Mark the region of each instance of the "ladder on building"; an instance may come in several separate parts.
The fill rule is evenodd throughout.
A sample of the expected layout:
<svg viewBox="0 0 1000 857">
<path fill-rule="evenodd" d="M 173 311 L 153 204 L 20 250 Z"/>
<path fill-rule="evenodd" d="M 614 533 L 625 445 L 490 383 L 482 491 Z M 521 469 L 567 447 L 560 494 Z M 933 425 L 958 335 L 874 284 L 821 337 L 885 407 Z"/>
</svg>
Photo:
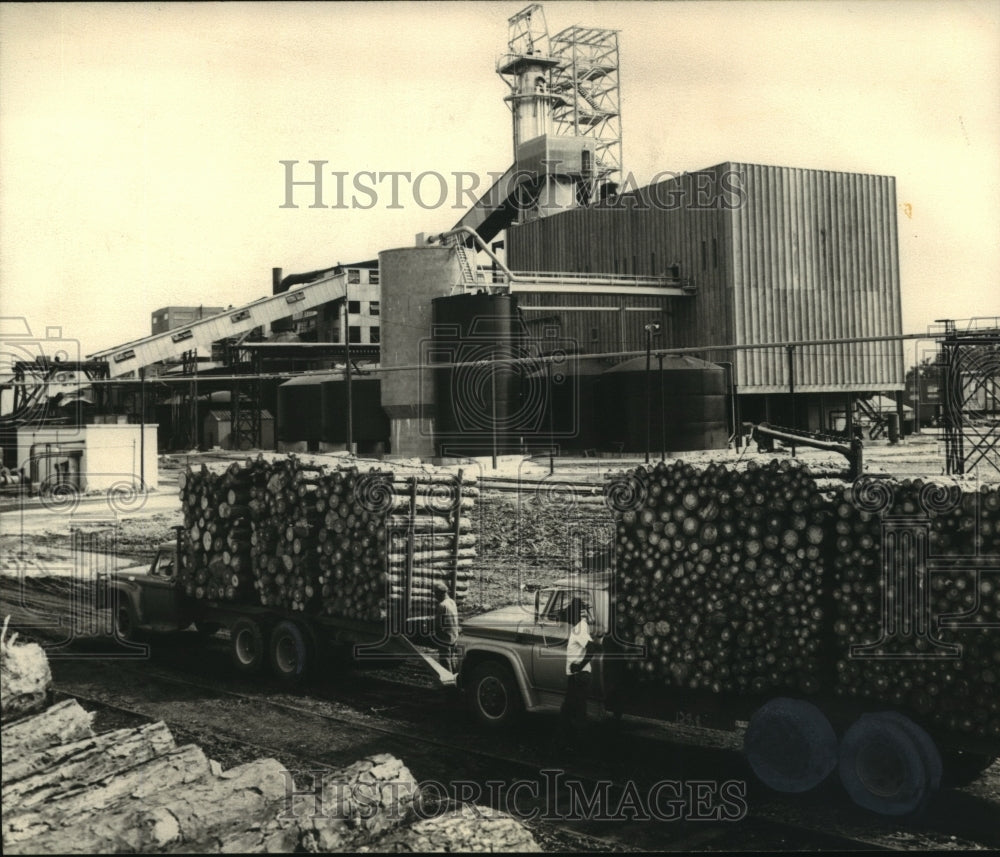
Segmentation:
<svg viewBox="0 0 1000 857">
<path fill-rule="evenodd" d="M 461 285 L 468 287 L 477 285 L 478 280 L 474 266 L 468 250 L 461 235 L 456 235 L 452 237 L 453 246 L 456 252 L 461 273 Z"/>
</svg>

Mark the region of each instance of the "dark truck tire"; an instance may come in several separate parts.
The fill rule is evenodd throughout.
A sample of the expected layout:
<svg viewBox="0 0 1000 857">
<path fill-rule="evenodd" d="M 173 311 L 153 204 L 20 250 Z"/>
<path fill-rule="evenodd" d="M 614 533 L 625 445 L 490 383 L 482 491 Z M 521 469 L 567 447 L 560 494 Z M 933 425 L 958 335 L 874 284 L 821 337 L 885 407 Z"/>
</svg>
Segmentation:
<svg viewBox="0 0 1000 857">
<path fill-rule="evenodd" d="M 235 622 L 230 632 L 231 650 L 235 667 L 240 672 L 246 675 L 252 675 L 260 672 L 266 657 L 266 649 L 263 630 L 257 622 L 248 618 L 241 618 Z"/>
<path fill-rule="evenodd" d="M 473 714 L 481 724 L 494 729 L 506 727 L 515 722 L 523 712 L 524 707 L 519 688 L 513 674 L 507 665 L 496 660 L 487 660 L 473 668 L 468 686 L 469 702 Z"/>
<path fill-rule="evenodd" d="M 293 622 L 285 620 L 278 623 L 271 633 L 269 650 L 271 667 L 274 674 L 282 680 L 293 683 L 305 678 L 311 664 L 309 641 L 300 627 Z"/>
<path fill-rule="evenodd" d="M 142 642 L 143 636 L 137 628 L 135 618 L 129 603 L 124 599 L 126 603 L 120 604 L 115 614 L 115 624 L 114 622 L 115 633 L 118 638 L 127 642 Z"/>
<path fill-rule="evenodd" d="M 767 702 L 753 714 L 744 738 L 744 753 L 756 776 L 769 788 L 785 793 L 800 793 L 813 789 L 825 780 L 837 766 L 838 759 L 836 734 L 826 715 L 811 702 L 789 698 L 776 698 Z"/>
<path fill-rule="evenodd" d="M 940 755 L 932 739 L 924 730 L 908 718 L 895 712 L 881 712 L 862 715 L 848 730 L 841 741 L 838 768 L 841 780 L 850 797 L 858 806 L 883 815 L 900 816 L 911 815 L 923 809 L 940 786 L 942 767 Z"/>
</svg>

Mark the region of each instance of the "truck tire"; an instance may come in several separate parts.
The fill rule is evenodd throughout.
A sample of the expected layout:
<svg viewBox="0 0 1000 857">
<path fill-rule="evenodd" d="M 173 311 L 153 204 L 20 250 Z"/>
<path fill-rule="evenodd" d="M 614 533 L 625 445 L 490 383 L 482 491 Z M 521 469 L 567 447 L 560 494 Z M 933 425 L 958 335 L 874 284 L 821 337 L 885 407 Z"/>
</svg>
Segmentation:
<svg viewBox="0 0 1000 857">
<path fill-rule="evenodd" d="M 141 641 L 142 637 L 136 626 L 135 618 L 128 603 L 124 603 L 119 606 L 115 614 L 115 634 L 120 639 L 129 642 L 134 642 Z"/>
<path fill-rule="evenodd" d="M 788 698 L 775 698 L 764 704 L 753 714 L 744 738 L 744 753 L 756 776 L 769 788 L 785 793 L 800 793 L 813 789 L 825 780 L 837 766 L 838 759 L 836 734 L 826 715 L 815 705 L 807 701 Z"/>
<path fill-rule="evenodd" d="M 258 673 L 264 663 L 266 652 L 263 631 L 257 622 L 248 618 L 241 618 L 235 622 L 230 632 L 231 650 L 236 669 L 243 674 L 250 675 Z"/>
<path fill-rule="evenodd" d="M 921 727 L 897 712 L 880 712 L 862 715 L 848 730 L 841 741 L 838 765 L 840 778 L 851 799 L 859 806 L 882 815 L 900 816 L 911 815 L 923 809 L 940 785 L 942 767 L 940 755 L 933 741 Z"/>
<path fill-rule="evenodd" d="M 523 701 L 516 681 L 509 667 L 497 660 L 486 660 L 473 669 L 468 687 L 469 701 L 473 714 L 481 724 L 494 729 L 505 727 L 515 722 L 523 711 Z"/>
<path fill-rule="evenodd" d="M 271 633 L 269 650 L 271 668 L 275 675 L 285 681 L 294 682 L 301 680 L 306 674 L 310 665 L 309 648 L 305 634 L 294 622 L 285 620 L 278 623 Z"/>
</svg>

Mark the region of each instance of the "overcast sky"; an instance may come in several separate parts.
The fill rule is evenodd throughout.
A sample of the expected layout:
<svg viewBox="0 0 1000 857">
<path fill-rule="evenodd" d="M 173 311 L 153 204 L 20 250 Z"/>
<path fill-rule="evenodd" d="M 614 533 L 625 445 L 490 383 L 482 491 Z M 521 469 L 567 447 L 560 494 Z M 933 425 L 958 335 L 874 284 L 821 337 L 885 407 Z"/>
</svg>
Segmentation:
<svg viewBox="0 0 1000 857">
<path fill-rule="evenodd" d="M 84 354 L 150 333 L 150 312 L 165 305 L 237 305 L 269 293 L 272 266 L 292 273 L 375 257 L 380 249 L 411 244 L 415 233 L 441 231 L 456 222 L 454 178 L 444 207 L 434 208 L 440 185 L 424 181 L 421 207 L 404 181 L 394 209 L 388 180 L 378 184 L 378 202 L 367 210 L 351 209 L 352 195 L 364 206 L 372 199 L 345 186 L 344 208 L 310 208 L 311 191 L 296 189 L 296 209 L 285 208 L 284 160 L 300 160 L 298 178 L 310 178 L 309 160 L 325 160 L 327 171 L 473 172 L 503 171 L 512 161 L 510 119 L 494 61 L 506 47 L 507 19 L 525 3 L 361 4 L 40 4 L 0 5 L 0 315 L 26 317 L 36 335 L 53 325 L 79 340 Z M 895 175 L 897 182 L 904 331 L 921 331 L 936 318 L 1000 314 L 1000 2 L 948 0 L 867 2 L 766 2 L 546 3 L 550 33 L 575 24 L 619 29 L 624 165 L 641 184 L 663 170 L 690 171 L 726 160 Z M 338 202 L 333 178 L 323 185 L 326 205 Z"/>
</svg>

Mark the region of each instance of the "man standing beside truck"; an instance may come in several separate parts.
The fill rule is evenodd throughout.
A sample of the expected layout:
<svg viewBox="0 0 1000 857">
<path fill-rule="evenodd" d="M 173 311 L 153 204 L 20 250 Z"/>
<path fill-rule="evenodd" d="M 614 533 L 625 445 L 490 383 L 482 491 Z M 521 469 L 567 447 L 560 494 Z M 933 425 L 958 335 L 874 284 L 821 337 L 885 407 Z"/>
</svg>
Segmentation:
<svg viewBox="0 0 1000 857">
<path fill-rule="evenodd" d="M 435 615 L 435 641 L 438 645 L 439 661 L 450 672 L 455 672 L 455 647 L 459 634 L 459 622 L 456 602 L 450 597 L 447 586 L 442 582 L 435 582 L 433 590 L 438 603 Z"/>
<path fill-rule="evenodd" d="M 561 712 L 568 738 L 577 738 L 580 726 L 586 719 L 586 709 L 592 671 L 590 662 L 599 648 L 598 644 L 591 638 L 589 626 L 589 609 L 580 597 L 574 597 L 570 603 L 565 617 L 570 627 L 567 643 L 566 666 L 567 686 Z"/>
</svg>

